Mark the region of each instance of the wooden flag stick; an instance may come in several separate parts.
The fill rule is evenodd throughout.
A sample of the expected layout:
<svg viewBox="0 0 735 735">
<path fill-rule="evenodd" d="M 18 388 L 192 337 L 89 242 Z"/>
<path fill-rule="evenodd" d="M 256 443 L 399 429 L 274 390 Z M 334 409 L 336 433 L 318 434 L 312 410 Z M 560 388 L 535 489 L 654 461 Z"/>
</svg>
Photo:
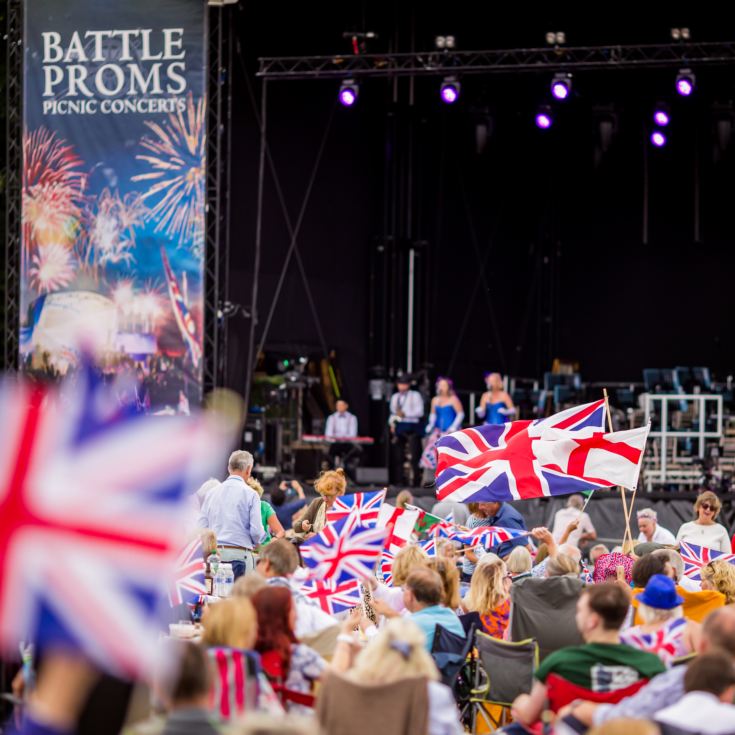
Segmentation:
<svg viewBox="0 0 735 735">
<path fill-rule="evenodd" d="M 630 528 L 630 512 L 632 512 L 632 504 L 629 512 L 624 487 L 619 486 L 626 525 L 623 541 L 623 547 L 625 550 L 626 541 L 629 541 L 632 546 L 632 536 Z M 603 390 L 609 430 L 611 433 L 613 430 L 608 394 L 605 387 Z"/>
</svg>

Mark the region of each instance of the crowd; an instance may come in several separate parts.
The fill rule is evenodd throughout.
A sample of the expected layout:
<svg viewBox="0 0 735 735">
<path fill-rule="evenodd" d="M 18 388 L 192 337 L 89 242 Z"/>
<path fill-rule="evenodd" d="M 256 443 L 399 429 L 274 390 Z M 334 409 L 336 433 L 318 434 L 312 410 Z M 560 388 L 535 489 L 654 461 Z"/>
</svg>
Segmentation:
<svg viewBox="0 0 735 735">
<path fill-rule="evenodd" d="M 610 549 L 599 542 L 581 496 L 571 496 L 550 530 L 543 526 L 491 548 L 465 547 L 450 539 L 439 539 L 432 557 L 417 543 L 408 542 L 394 557 L 390 585 L 378 572 L 361 580 L 362 599 L 351 609 L 332 615 L 302 591 L 306 575 L 299 546 L 324 529 L 329 509 L 347 488 L 343 472 L 326 471 L 316 483 L 318 497 L 308 503 L 300 486 L 279 485 L 270 505 L 251 476 L 252 458 L 247 452 L 234 452 L 226 481 L 207 484 L 192 499 L 208 563 L 230 563 L 236 579 L 231 596 L 206 603 L 193 641 L 163 640 L 164 666 L 150 678 L 148 717 L 130 717 L 127 734 L 204 735 L 223 732 L 343 735 L 449 735 L 498 729 L 516 735 L 530 732 L 647 735 L 716 735 L 735 732 L 735 566 L 718 559 L 702 565 L 700 582 L 687 578 L 677 546 L 683 540 L 717 550 L 731 550 L 727 530 L 716 521 L 722 505 L 715 494 L 704 491 L 694 503 L 694 521 L 683 524 L 676 535 L 658 525 L 653 509 L 638 510 L 638 541 Z M 73 665 L 40 670 L 37 688 L 30 698 L 23 732 L 50 735 L 75 732 L 73 721 L 84 706 L 84 686 L 73 687 Z M 466 527 L 526 528 L 523 516 L 505 502 L 469 504 Z M 15 688 L 22 693 L 21 674 Z"/>
</svg>

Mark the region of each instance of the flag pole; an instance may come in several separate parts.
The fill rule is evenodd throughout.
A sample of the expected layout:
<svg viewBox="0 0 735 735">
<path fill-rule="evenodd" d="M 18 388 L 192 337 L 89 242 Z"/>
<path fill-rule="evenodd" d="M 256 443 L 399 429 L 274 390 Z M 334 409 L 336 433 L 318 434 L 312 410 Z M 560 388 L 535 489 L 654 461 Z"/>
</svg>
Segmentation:
<svg viewBox="0 0 735 735">
<path fill-rule="evenodd" d="M 625 550 L 626 541 L 629 541 L 632 546 L 632 536 L 630 528 L 630 515 L 625 494 L 625 487 L 619 486 L 626 525 L 623 541 L 623 547 Z M 608 393 L 606 388 L 603 388 L 603 392 L 607 417 L 609 432 L 613 431 Z"/>
</svg>

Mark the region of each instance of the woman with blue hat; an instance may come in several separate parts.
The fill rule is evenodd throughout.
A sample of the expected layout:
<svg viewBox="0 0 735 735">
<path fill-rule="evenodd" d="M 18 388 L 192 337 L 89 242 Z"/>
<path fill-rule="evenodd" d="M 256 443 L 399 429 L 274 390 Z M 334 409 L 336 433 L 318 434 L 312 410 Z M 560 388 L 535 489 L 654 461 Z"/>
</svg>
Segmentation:
<svg viewBox="0 0 735 735">
<path fill-rule="evenodd" d="M 621 641 L 633 647 L 658 655 L 666 666 L 671 666 L 675 660 L 692 652 L 693 648 L 693 629 L 697 624 L 686 620 L 683 616 L 682 604 L 684 600 L 678 593 L 673 580 L 662 574 L 655 574 L 649 580 L 643 592 L 636 596 L 639 616 L 644 622 L 621 633 Z"/>
</svg>

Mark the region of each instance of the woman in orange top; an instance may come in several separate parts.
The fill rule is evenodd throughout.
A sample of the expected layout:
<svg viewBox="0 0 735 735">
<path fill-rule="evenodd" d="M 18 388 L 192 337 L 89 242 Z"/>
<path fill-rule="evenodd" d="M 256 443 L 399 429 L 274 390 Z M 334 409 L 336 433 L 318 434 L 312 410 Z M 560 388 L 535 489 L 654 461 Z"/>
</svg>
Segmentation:
<svg viewBox="0 0 735 735">
<path fill-rule="evenodd" d="M 512 580 L 505 563 L 497 557 L 485 563 L 484 558 L 477 566 L 472 576 L 470 589 L 462 604 L 463 609 L 467 612 L 475 611 L 480 614 L 483 630 L 487 634 L 496 638 L 502 639 L 508 626 L 510 614 L 510 589 Z"/>
</svg>

